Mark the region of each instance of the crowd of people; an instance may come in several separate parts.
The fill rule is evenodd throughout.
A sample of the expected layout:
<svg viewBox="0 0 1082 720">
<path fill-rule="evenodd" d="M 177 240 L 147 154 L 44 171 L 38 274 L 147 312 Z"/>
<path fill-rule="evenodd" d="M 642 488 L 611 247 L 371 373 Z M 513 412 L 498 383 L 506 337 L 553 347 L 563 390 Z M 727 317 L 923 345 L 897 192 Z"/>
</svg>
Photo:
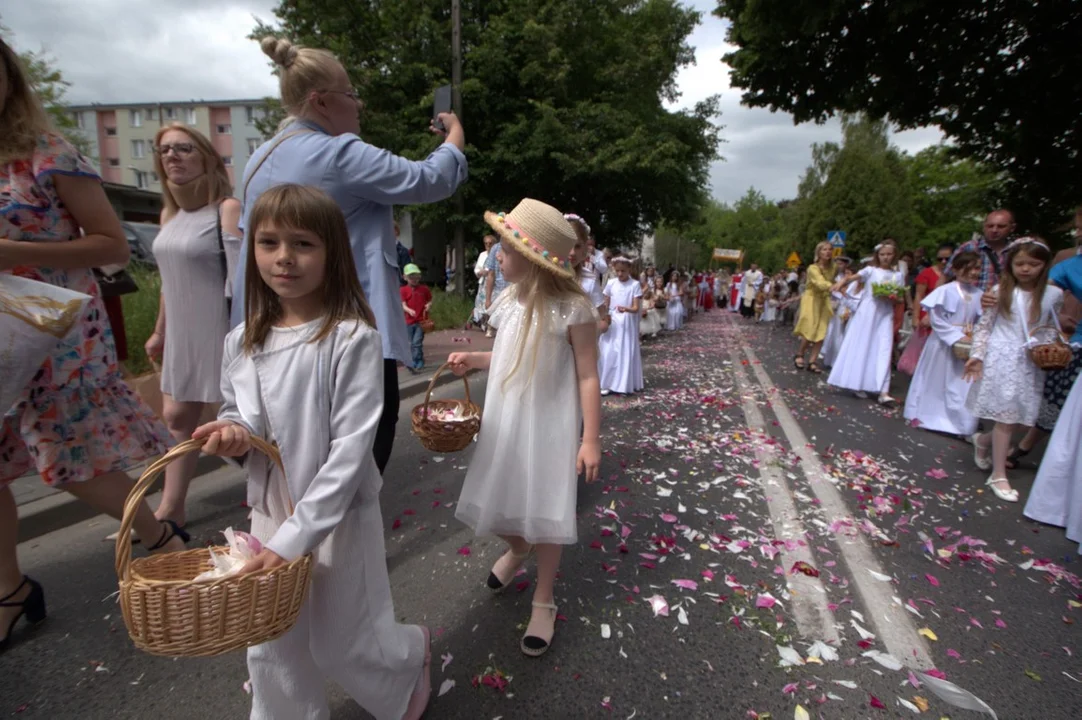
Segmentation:
<svg viewBox="0 0 1082 720">
<path fill-rule="evenodd" d="M 93 166 L 54 130 L 14 52 L 0 39 L 0 160 L 9 170 L 0 187 L 0 271 L 80 291 L 91 298 L 76 332 L 61 342 L 2 420 L 0 455 L 0 651 L 7 649 L 18 621 L 45 619 L 44 588 L 22 573 L 17 556 L 18 511 L 9 483 L 32 470 L 102 512 L 120 518 L 133 483 L 124 470 L 189 438 L 202 439 L 205 453 L 244 460 L 253 533 L 263 548 L 241 571 L 262 572 L 310 554 L 315 562 L 310 591 L 292 630 L 248 650 L 253 718 L 326 717 L 326 678 L 332 678 L 375 718 L 421 718 L 431 695 L 429 629 L 397 620 L 387 571 L 379 494 L 400 415 L 396 366 L 423 367 L 422 324 L 431 302 L 415 266 L 400 263 L 393 207 L 449 198 L 468 177 L 463 126 L 452 113 L 439 115 L 441 143 L 424 161 L 406 161 L 359 138 L 361 100 L 334 54 L 268 36 L 260 45 L 276 66 L 287 120 L 250 160 L 235 198 L 221 156 L 200 132 L 181 125 L 164 126 L 155 141 L 155 162 L 164 183 L 158 255 L 163 287 L 156 327 L 144 350 L 161 361 L 162 417 L 157 417 L 124 381 L 93 268 L 126 261 L 127 243 Z M 601 396 L 643 390 L 642 341 L 680 328 L 699 313 L 727 309 L 755 322 L 793 323 L 801 342 L 793 364 L 816 374 L 830 367 L 829 383 L 886 405 L 908 311 L 914 328 L 908 339 L 914 376 L 904 415 L 927 429 L 972 437 L 976 465 L 991 472 L 988 484 L 999 499 L 1017 501 L 1006 470 L 1032 449 L 1042 430 L 1053 433 L 1025 512 L 1082 540 L 1082 469 L 1076 448 L 1082 419 L 1078 349 L 1067 367 L 1047 373 L 1032 357 L 1052 326 L 1078 331 L 1079 303 L 1065 304 L 1063 291 L 1082 298 L 1082 256 L 1055 256 L 1040 237 L 1016 237 L 1009 212 L 992 212 L 980 237 L 956 249 L 941 247 L 932 266 L 885 239 L 855 273 L 822 242 L 806 272 L 690 272 L 644 268 L 629 256 L 598 250 L 586 219 L 526 198 L 510 211 L 484 214 L 492 232 L 474 269 L 480 281 L 472 320 L 495 338 L 492 352 L 455 352 L 447 359 L 455 373 L 488 370 L 484 419 L 454 514 L 479 535 L 498 535 L 508 547 L 487 574 L 490 590 L 504 590 L 533 554 L 538 562 L 530 619 L 519 645 L 525 656 L 540 657 L 552 646 L 558 612 L 554 589 L 563 546 L 576 542 L 576 484 L 597 479 L 601 462 Z M 134 509 L 133 537 L 151 553 L 181 551 L 189 539 L 184 504 L 195 460 L 172 462 L 156 512 L 142 501 Z M 285 472 L 252 449 L 253 436 L 277 442 Z M 203 411 L 217 404 L 218 419 L 201 425 Z"/>
</svg>

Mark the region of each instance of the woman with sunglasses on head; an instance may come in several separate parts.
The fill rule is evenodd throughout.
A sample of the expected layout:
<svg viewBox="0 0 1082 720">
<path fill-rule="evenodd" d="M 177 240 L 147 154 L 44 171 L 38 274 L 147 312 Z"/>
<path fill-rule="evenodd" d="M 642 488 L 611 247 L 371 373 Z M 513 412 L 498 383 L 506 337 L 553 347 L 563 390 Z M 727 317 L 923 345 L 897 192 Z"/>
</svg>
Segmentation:
<svg viewBox="0 0 1082 720">
<path fill-rule="evenodd" d="M 373 310 L 383 346 L 384 407 L 372 451 L 382 473 L 391 455 L 399 407 L 397 362 L 412 362 L 399 291 L 399 271 L 393 227 L 393 206 L 438 202 L 451 196 L 467 176 L 463 128 L 454 113 L 442 113 L 437 117 L 446 140 L 423 161 L 411 161 L 365 143 L 359 136 L 362 103 L 344 66 L 328 50 L 300 47 L 280 38 L 266 37 L 261 40 L 261 49 L 274 61 L 279 77 L 282 105 L 289 114 L 276 136 L 263 145 L 249 160 L 239 194 L 242 204 L 241 228 L 246 230 L 246 218 L 258 197 L 269 188 L 286 182 L 318 187 L 330 195 L 346 215 L 352 249 L 364 293 Z M 242 321 L 245 267 L 239 265 L 234 280 L 233 326 Z"/>
<path fill-rule="evenodd" d="M 154 140 L 155 168 L 163 183 L 162 194 L 161 230 L 154 243 L 154 251 L 163 283 L 156 326 L 145 346 L 149 358 L 161 360 L 162 417 L 176 442 L 189 440 L 208 404 L 221 403 L 220 378 L 224 339 L 229 329 L 230 278 L 240 244 L 240 203 L 232 197 L 232 187 L 223 159 L 207 138 L 197 131 L 177 123 L 160 128 Z M 155 515 L 183 527 L 186 523 L 185 502 L 189 483 L 194 475 L 198 454 L 188 454 L 166 467 L 163 494 Z"/>
</svg>

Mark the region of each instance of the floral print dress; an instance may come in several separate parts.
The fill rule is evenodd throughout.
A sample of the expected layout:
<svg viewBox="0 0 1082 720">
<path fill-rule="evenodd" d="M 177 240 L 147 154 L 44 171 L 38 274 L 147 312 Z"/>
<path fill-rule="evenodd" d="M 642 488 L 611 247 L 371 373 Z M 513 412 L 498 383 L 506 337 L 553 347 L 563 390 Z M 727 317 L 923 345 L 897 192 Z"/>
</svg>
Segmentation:
<svg viewBox="0 0 1082 720">
<path fill-rule="evenodd" d="M 35 469 L 49 486 L 85 481 L 100 475 L 123 469 L 166 451 L 172 440 L 163 424 L 122 379 L 109 322 L 92 269 L 57 269 L 25 266 L 14 268 L 14 274 L 82 292 L 93 297 L 78 328 L 61 342 L 39 370 L 14 406 L 4 415 L 0 429 L 0 486 Z M 0 237 L 23 242 L 68 242 L 80 237 L 80 228 L 55 191 L 54 176 L 60 174 L 101 179 L 88 161 L 63 138 L 50 134 L 41 136 L 31 159 L 15 161 L 0 169 Z"/>
</svg>

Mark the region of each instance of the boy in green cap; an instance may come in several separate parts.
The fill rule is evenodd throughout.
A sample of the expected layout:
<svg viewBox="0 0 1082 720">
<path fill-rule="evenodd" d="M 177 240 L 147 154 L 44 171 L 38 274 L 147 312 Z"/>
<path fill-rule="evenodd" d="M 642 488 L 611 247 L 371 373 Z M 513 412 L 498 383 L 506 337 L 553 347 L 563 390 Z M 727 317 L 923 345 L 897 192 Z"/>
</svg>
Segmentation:
<svg viewBox="0 0 1082 720">
<path fill-rule="evenodd" d="M 402 272 L 408 284 L 400 288 L 400 295 L 405 316 L 407 331 L 411 343 L 412 363 L 408 368 L 412 374 L 418 374 L 424 367 L 423 345 L 424 335 L 422 321 L 426 319 L 433 299 L 431 292 L 421 281 L 421 271 L 417 265 L 411 263 L 406 265 Z"/>
</svg>

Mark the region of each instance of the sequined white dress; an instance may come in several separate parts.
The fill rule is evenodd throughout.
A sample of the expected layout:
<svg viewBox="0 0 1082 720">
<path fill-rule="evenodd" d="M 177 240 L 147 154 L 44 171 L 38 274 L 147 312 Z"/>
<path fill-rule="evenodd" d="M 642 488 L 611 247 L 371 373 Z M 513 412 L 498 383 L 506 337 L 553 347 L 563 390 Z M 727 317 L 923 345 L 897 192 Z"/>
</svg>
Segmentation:
<svg viewBox="0 0 1082 720">
<path fill-rule="evenodd" d="M 498 329 L 487 384 L 481 430 L 456 509 L 456 517 L 480 535 L 516 535 L 532 543 L 574 544 L 577 539 L 575 511 L 577 483 L 576 459 L 580 440 L 581 409 L 573 350 L 567 332 L 572 325 L 595 324 L 600 317 L 582 296 L 548 303 L 531 332 L 518 370 L 509 379 L 508 374 L 514 365 L 525 320 L 525 309 L 516 299 L 513 285 L 503 292 L 493 304 L 489 323 Z"/>
</svg>

